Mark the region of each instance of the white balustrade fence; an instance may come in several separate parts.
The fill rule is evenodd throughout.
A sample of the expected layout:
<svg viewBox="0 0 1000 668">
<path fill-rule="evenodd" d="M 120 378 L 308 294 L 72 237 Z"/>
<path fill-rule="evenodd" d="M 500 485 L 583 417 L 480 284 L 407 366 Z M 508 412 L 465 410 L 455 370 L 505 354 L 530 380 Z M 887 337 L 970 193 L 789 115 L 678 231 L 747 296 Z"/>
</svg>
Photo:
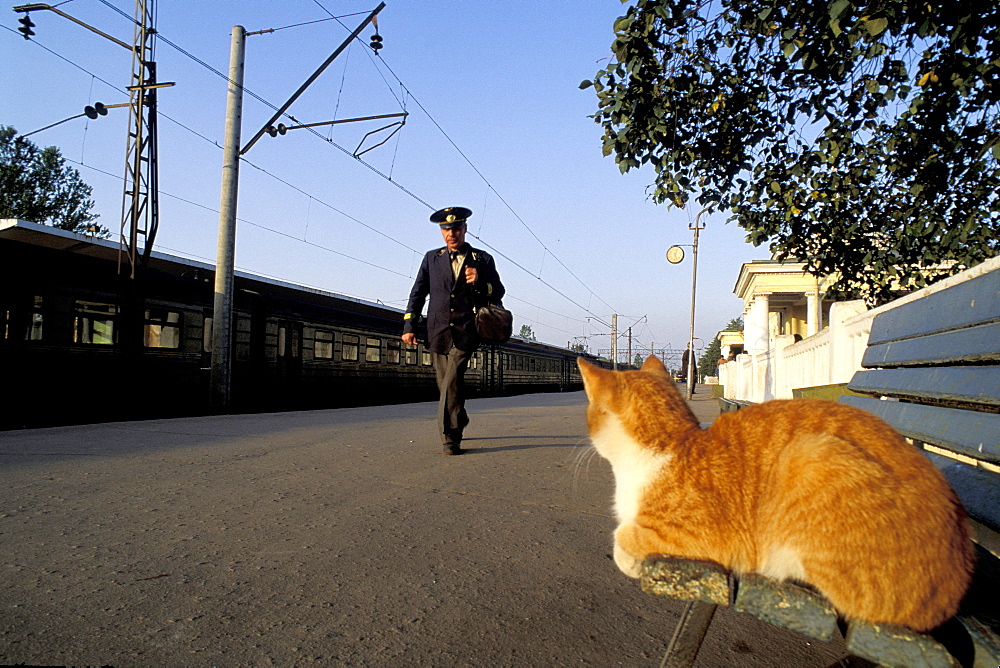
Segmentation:
<svg viewBox="0 0 1000 668">
<path fill-rule="evenodd" d="M 839 302 L 830 307 L 829 326 L 814 335 L 797 342 L 791 336 L 781 335 L 769 337 L 769 350 L 761 354 L 744 354 L 731 361 L 719 366 L 719 384 L 724 385 L 724 398 L 756 403 L 777 398 L 791 398 L 795 389 L 847 383 L 860 368 L 873 320 L 879 314 L 991 271 L 1000 270 L 1000 256 L 875 309 L 867 310 L 862 301 Z"/>
</svg>

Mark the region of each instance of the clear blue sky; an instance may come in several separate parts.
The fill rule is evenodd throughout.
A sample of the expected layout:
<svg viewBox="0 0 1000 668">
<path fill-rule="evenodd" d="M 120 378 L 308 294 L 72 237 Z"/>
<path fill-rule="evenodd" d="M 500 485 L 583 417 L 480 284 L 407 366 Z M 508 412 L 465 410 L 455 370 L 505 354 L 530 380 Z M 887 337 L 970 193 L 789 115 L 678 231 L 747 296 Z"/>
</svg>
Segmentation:
<svg viewBox="0 0 1000 668">
<path fill-rule="evenodd" d="M 338 58 L 288 111 L 302 123 L 408 111 L 407 124 L 383 146 L 363 155 L 368 166 L 304 129 L 261 140 L 246 154 L 241 173 L 236 268 L 403 308 L 422 253 L 442 244 L 437 228 L 427 220 L 433 209 L 456 205 L 472 208 L 471 243 L 494 249 L 516 325 L 530 324 L 540 340 L 561 345 L 583 336 L 593 351 L 610 348 L 608 324 L 616 311 L 621 331 L 633 326 L 633 347 L 683 347 L 690 323 L 691 257 L 671 266 L 663 256 L 670 245 L 692 243 L 688 227 L 698 212 L 653 205 L 646 195 L 654 176 L 648 168 L 622 176 L 612 158 L 603 158 L 593 90 L 577 88 L 607 63 L 614 19 L 625 11 L 617 0 L 388 0 L 378 19 L 384 42 L 380 62 L 366 45 L 372 29 Z M 155 48 L 159 80 L 178 84 L 159 93 L 160 227 L 155 249 L 215 263 L 226 89 L 224 80 L 191 57 L 227 73 L 232 25 L 254 31 L 343 17 L 247 38 L 245 88 L 274 105 L 280 106 L 378 3 L 349 0 L 219 1 L 158 2 L 157 27 L 162 36 L 191 56 L 160 40 Z M 132 65 L 128 51 L 50 12 L 32 12 L 37 43 L 25 41 L 16 31 L 19 15 L 9 9 L 0 14 L 0 122 L 26 133 L 81 112 L 87 103 L 126 103 Z M 76 119 L 30 138 L 41 146 L 57 145 L 93 188 L 100 222 L 117 233 L 120 223 L 128 109 L 114 109 L 98 120 Z M 732 291 L 742 262 L 768 257 L 767 249 L 746 245 L 743 232 L 719 214 L 701 217 L 696 333 L 707 344 L 743 307 Z M 128 0 L 70 0 L 58 8 L 126 42 L 132 42 L 131 20 L 134 5 Z M 375 121 L 318 128 L 321 136 L 352 152 L 366 133 L 392 121 Z M 244 106 L 244 144 L 274 112 L 248 94 Z"/>
</svg>

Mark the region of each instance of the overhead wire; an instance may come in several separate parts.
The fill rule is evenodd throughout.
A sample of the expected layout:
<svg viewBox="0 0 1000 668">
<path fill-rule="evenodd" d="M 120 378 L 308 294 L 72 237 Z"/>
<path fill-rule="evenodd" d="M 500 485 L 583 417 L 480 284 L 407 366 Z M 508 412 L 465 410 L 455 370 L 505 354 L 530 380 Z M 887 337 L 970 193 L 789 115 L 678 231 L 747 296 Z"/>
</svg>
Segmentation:
<svg viewBox="0 0 1000 668">
<path fill-rule="evenodd" d="M 487 186 L 507 208 L 543 249 L 550 255 L 593 296 L 614 312 L 616 310 L 588 286 L 542 241 L 492 185 L 473 162 L 461 149 L 399 78 L 383 59 L 379 59 L 396 80 L 404 93 L 404 97 L 411 98 L 438 130 L 484 182 Z M 585 312 L 598 322 L 607 327 L 611 326 L 570 296 L 494 247 L 483 239 L 474 235 L 470 235 L 512 264 L 537 280 L 557 294 Z M 332 145 L 364 165 L 373 172 L 394 185 L 415 200 L 423 204 L 430 209 L 434 209 L 431 205 L 393 179 L 340 145 L 311 128 L 306 128 L 320 139 Z M 244 162 L 299 192 L 315 199 L 322 204 L 355 222 L 389 239 L 415 253 L 420 252 L 408 246 L 332 206 L 246 159 L 241 157 Z M 228 76 L 170 40 L 158 32 L 156 37 L 180 53 L 226 81 L 233 83 Z M 117 90 L 121 88 L 90 72 L 83 67 L 43 45 L 36 40 L 31 40 L 46 51 Z M 160 112 L 160 115 L 204 140 L 220 148 L 218 142 L 209 138 L 167 115 Z M 247 88 L 243 87 L 244 92 L 273 110 L 277 110 L 276 106 Z M 135 19 L 105 0 L 98 0 L 133 23 Z M 316 0 L 313 1 L 330 15 L 332 20 L 339 20 Z M 253 222 L 245 222 L 279 234 L 284 234 Z M 293 122 L 298 122 L 292 115 L 286 114 Z M 340 255 L 345 255 L 331 249 L 325 249 Z M 399 97 L 392 92 L 393 96 L 402 104 Z M 398 273 L 381 267 L 377 267 L 393 273 Z M 386 80 L 387 88 L 392 89 Z M 285 235 L 295 239 L 292 235 Z M 294 25 L 307 25 L 307 23 Z M 300 239 L 304 243 L 310 243 Z M 310 244 L 322 248 L 316 244 Z M 209 207 L 202 207 L 211 210 Z"/>
<path fill-rule="evenodd" d="M 487 178 L 405 85 L 392 69 L 382 58 L 378 58 L 397 82 L 408 97 L 413 100 L 425 115 L 480 178 L 543 249 L 550 255 L 576 280 L 593 296 L 612 311 L 617 310 L 581 280 L 545 243 L 493 186 Z M 396 186 L 405 193 L 432 210 L 434 207 L 391 178 L 350 151 L 311 128 L 305 128 L 320 139 L 334 146 L 363 164 L 375 173 Z M 219 76 L 232 83 L 228 76 L 172 42 L 158 32 L 157 38 Z M 517 263 L 514 264 L 575 305 L 595 317 L 597 316 L 543 279 Z M 313 0 L 315 4 L 328 14 L 329 18 L 321 20 L 336 20 L 343 28 L 348 29 L 339 19 L 355 15 L 336 16 L 317 0 Z M 276 111 L 278 108 L 243 86 L 243 91 Z M 99 1 L 134 22 L 132 18 L 105 0 Z M 383 80 L 395 98 L 395 94 L 383 75 Z M 295 24 L 296 26 L 321 22 L 319 21 Z M 403 102 L 396 96 L 397 102 L 405 109 Z M 487 244 L 482 238 L 476 237 L 481 243 Z M 297 122 L 292 115 L 285 113 L 288 117 Z"/>
<path fill-rule="evenodd" d="M 239 222 L 253 226 L 293 240 L 311 246 L 327 251 L 342 257 L 406 278 L 412 277 L 390 268 L 384 267 L 325 246 L 295 236 L 291 234 L 238 216 Z M 160 194 L 219 215 L 219 210 L 160 189 Z M 81 161 L 76 161 L 70 158 L 63 158 L 68 162 L 78 165 L 124 182 L 124 177 L 85 163 Z M 319 200 L 315 200 L 321 203 L 326 204 Z"/>
<path fill-rule="evenodd" d="M 391 73 L 408 97 L 414 101 L 421 110 L 469 165 L 478 176 L 486 183 L 488 187 L 544 249 L 549 254 L 575 278 L 593 296 L 614 312 L 614 308 L 589 287 L 556 256 L 513 209 L 510 205 L 490 183 L 482 173 L 392 70 L 389 66 L 382 61 L 387 70 Z M 363 164 L 375 173 L 433 211 L 434 207 L 388 176 L 334 141 L 324 136 L 313 128 L 305 128 L 320 139 L 334 146 Z M 562 291 L 507 256 L 481 238 L 473 236 L 479 241 L 568 301 L 597 319 L 597 315 Z M 217 75 L 232 83 L 228 76 L 207 64 L 170 41 L 161 35 L 157 36 L 170 46 L 204 66 Z M 243 90 L 276 111 L 276 106 L 264 100 L 244 87 Z M 345 28 L 342 23 L 317 0 L 313 1 Z M 292 115 L 285 113 L 288 117 L 297 122 Z M 610 327 L 610 324 L 598 319 L 604 325 Z M 255 167 L 244 158 L 240 158 Z M 99 0 L 106 3 L 108 0 Z"/>
<path fill-rule="evenodd" d="M 418 98 L 409 90 L 383 58 L 372 59 L 380 62 L 396 80 L 401 87 L 445 138 L 487 186 L 507 208 L 519 223 L 523 226 L 542 248 L 558 262 L 565 270 L 596 298 L 613 312 L 616 310 L 585 283 L 554 253 L 493 186 L 487 178 L 420 102 Z M 332 17 L 332 13 L 317 0 L 312 1 Z M 528 271 L 529 275 L 535 275 Z"/>
<path fill-rule="evenodd" d="M 319 203 L 337 213 L 414 253 L 419 253 L 420 251 L 377 229 L 307 192 L 250 161 L 243 157 L 243 162 L 302 194 L 315 200 Z M 31 40 L 37 45 L 53 55 L 70 64 L 110 87 L 121 90 L 119 87 L 98 76 L 90 71 L 40 43 L 36 40 Z M 177 120 L 158 110 L 158 115 L 176 124 L 217 147 L 222 148 L 217 142 L 201 134 Z M 213 212 L 218 213 L 216 209 L 185 200 L 179 196 L 163 193 L 173 198 L 190 203 Z M 67 160 L 105 174 L 115 176 L 105 171 L 82 162 L 77 162 L 67 158 Z M 252 225 L 278 233 L 270 228 L 250 221 L 243 221 Z M 331 252 L 362 262 L 356 258 L 331 250 Z M 378 267 L 392 273 L 400 273 L 384 268 Z M 398 274 L 408 278 L 407 274 Z M 9 30 L 8 26 L 1 26 Z"/>
</svg>

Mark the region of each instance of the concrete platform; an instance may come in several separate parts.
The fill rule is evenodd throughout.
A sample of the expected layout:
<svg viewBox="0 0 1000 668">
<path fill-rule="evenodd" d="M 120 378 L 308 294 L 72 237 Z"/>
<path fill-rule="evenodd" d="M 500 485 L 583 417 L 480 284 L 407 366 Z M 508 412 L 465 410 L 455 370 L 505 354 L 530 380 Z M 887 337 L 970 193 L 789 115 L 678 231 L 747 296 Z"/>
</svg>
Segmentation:
<svg viewBox="0 0 1000 668">
<path fill-rule="evenodd" d="M 611 470 L 587 444 L 583 393 L 579 393 L 472 400 L 467 456 L 443 457 L 433 432 L 434 403 L 308 412 L 182 419 L 0 432 L 0 663 L 100 665 L 285 665 L 446 666 L 659 665 L 682 604 L 645 595 L 612 564 Z M 727 610 L 720 610 L 698 661 L 701 666 L 827 666 L 845 657 L 842 642 L 830 647 Z M 700 420 L 711 421 L 718 404 L 704 392 L 692 403 Z"/>
</svg>

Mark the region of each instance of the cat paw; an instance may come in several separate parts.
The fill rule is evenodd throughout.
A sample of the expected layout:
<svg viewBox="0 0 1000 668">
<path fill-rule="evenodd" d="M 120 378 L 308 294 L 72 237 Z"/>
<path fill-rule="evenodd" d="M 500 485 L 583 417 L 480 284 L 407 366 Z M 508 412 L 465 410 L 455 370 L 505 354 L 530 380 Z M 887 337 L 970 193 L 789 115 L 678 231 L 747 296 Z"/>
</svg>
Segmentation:
<svg viewBox="0 0 1000 668">
<path fill-rule="evenodd" d="M 642 561 L 622 550 L 619 545 L 614 544 L 614 559 L 616 564 L 623 573 L 632 578 L 638 579 L 641 575 L 642 571 Z"/>
</svg>

